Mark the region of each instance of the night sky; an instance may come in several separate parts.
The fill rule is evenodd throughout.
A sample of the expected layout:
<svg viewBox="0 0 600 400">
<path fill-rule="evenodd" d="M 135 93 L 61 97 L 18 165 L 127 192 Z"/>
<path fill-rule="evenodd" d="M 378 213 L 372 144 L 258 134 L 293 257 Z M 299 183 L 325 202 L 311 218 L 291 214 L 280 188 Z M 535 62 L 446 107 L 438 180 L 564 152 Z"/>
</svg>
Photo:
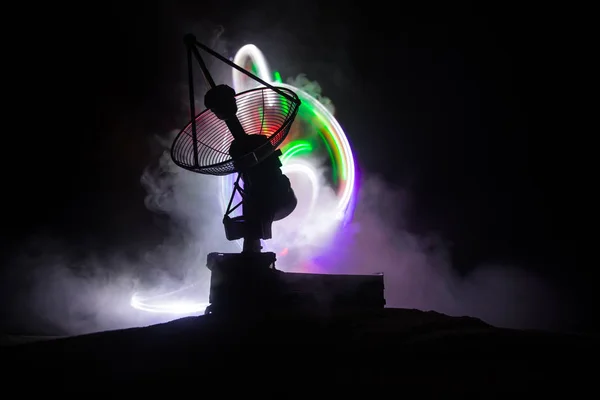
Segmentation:
<svg viewBox="0 0 600 400">
<path fill-rule="evenodd" d="M 326 2 L 296 1 L 274 2 L 164 2 L 137 7 L 107 2 L 74 9 L 53 9 L 54 17 L 25 35 L 41 39 L 39 53 L 24 45 L 14 47 L 19 56 L 7 64 L 22 77 L 10 86 L 14 99 L 5 129 L 4 184 L 3 263 L 8 263 L 32 235 L 46 235 L 68 245 L 75 253 L 119 248 L 125 251 L 159 243 L 163 234 L 153 215 L 145 209 L 140 177 L 144 168 L 159 156 L 153 137 L 183 126 L 186 120 L 183 34 L 193 31 L 199 39 L 208 38 L 222 26 L 222 50 L 230 55 L 244 43 L 256 43 L 285 78 L 303 73 L 320 83 L 326 96 L 334 101 L 337 116 L 352 143 L 360 170 L 409 192 L 412 199 L 407 228 L 416 233 L 437 232 L 449 243 L 453 267 L 465 275 L 486 261 L 514 264 L 535 272 L 579 295 L 582 308 L 591 301 L 589 272 L 578 253 L 583 211 L 581 203 L 576 155 L 581 145 L 573 126 L 578 75 L 572 57 L 577 52 L 557 11 L 549 19 L 539 10 L 449 8 L 445 9 L 400 5 L 388 10 L 385 3 L 362 2 L 333 8 Z"/>
</svg>

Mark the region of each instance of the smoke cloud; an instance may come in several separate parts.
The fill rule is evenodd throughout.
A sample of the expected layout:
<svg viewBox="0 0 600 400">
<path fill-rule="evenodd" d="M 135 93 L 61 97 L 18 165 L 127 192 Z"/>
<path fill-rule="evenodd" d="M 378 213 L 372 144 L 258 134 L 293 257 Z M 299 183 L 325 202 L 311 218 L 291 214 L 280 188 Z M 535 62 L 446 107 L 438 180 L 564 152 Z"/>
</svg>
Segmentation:
<svg viewBox="0 0 600 400">
<path fill-rule="evenodd" d="M 293 86 L 303 90 L 315 98 L 322 104 L 326 107 L 325 108 L 333 114 L 335 114 L 335 108 L 332 100 L 322 94 L 322 89 L 319 83 L 315 81 L 311 81 L 307 78 L 306 74 L 300 74 L 294 78 L 288 78 L 287 83 Z"/>
<path fill-rule="evenodd" d="M 145 205 L 149 211 L 169 219 L 168 238 L 157 248 L 134 255 L 107 254 L 76 257 L 61 242 L 42 237 L 32 241 L 19 258 L 15 259 L 4 281 L 23 288 L 13 303 L 15 311 L 7 318 L 12 321 L 35 320 L 36 326 L 27 328 L 41 333 L 74 334 L 144 325 L 175 318 L 171 315 L 154 314 L 132 309 L 130 300 L 133 293 L 157 294 L 194 284 L 189 296 L 207 300 L 209 271 L 204 267 L 209 251 L 237 252 L 240 248 L 225 239 L 222 222 L 223 209 L 218 195 L 221 191 L 219 179 L 186 171 L 172 164 L 168 150 L 174 136 L 173 132 L 158 140 L 165 150 L 157 162 L 144 171 L 141 182 L 147 193 Z M 434 310 L 452 315 L 471 315 L 500 326 L 530 328 L 556 328 L 565 316 L 557 314 L 558 293 L 540 279 L 517 268 L 498 265 L 484 265 L 467 278 L 457 276 L 450 267 L 448 247 L 440 236 L 411 234 L 402 217 L 410 211 L 409 195 L 363 170 L 358 201 L 353 220 L 338 233 L 331 232 L 322 221 L 333 218 L 329 210 L 336 197 L 319 175 L 320 201 L 313 216 L 299 224 L 293 216 L 274 225 L 274 241 L 291 242 L 298 248 L 295 261 L 314 257 L 314 268 L 323 272 L 358 274 L 385 273 L 387 306 Z M 322 95 L 320 85 L 301 75 L 288 82 L 309 92 L 333 111 L 333 103 Z M 316 171 L 322 171 L 322 160 L 308 160 Z M 296 264 L 282 260 L 280 267 L 292 270 Z M 297 190 L 301 198 L 305 190 Z"/>
<path fill-rule="evenodd" d="M 402 216 L 410 211 L 408 195 L 399 189 L 394 189 L 381 180 L 367 175 L 363 182 L 354 221 L 336 237 L 335 250 L 326 256 L 324 263 L 332 266 L 331 270 L 342 273 L 364 274 L 383 272 L 385 279 L 387 307 L 413 308 L 423 310 L 432 310 L 455 316 L 474 316 L 494 325 L 508 328 L 557 329 L 565 324 L 568 313 L 557 290 L 541 278 L 515 266 L 489 264 L 479 266 L 473 274 L 461 278 L 451 267 L 449 247 L 442 238 L 434 234 L 426 235 L 411 234 L 403 222 Z"/>
</svg>

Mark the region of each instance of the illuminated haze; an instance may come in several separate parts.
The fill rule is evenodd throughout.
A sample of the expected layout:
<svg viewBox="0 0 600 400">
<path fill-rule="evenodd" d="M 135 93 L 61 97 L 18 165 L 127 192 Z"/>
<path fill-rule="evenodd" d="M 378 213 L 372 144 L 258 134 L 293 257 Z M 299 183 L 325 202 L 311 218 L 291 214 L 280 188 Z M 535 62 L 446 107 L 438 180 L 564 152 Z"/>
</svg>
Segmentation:
<svg viewBox="0 0 600 400">
<path fill-rule="evenodd" d="M 205 267 L 206 256 L 210 251 L 237 252 L 240 248 L 225 239 L 222 223 L 222 206 L 220 202 L 220 178 L 191 173 L 175 166 L 170 159 L 168 148 L 174 136 L 173 132 L 158 139 L 165 150 L 156 163 L 145 170 L 140 182 L 147 191 L 145 205 L 149 211 L 168 216 L 170 223 L 170 236 L 160 247 L 132 258 L 119 255 L 90 255 L 82 259 L 73 256 L 61 243 L 40 238 L 32 242 L 25 253 L 17 260 L 9 278 L 28 287 L 20 299 L 23 316 L 34 315 L 61 333 L 73 334 L 149 324 L 175 318 L 133 310 L 129 303 L 132 294 L 137 291 L 160 293 L 190 284 L 197 284 L 189 296 L 207 298 L 209 274 Z M 368 166 L 360 173 L 360 191 L 354 220 L 334 237 L 324 229 L 323 221 L 334 217 L 327 212 L 326 204 L 334 199 L 332 190 L 321 182 L 322 206 L 301 228 L 304 243 L 300 258 L 318 254 L 314 269 L 322 272 L 358 274 L 385 273 L 387 306 L 434 310 L 454 315 L 472 315 L 501 326 L 553 328 L 565 317 L 556 313 L 558 299 L 555 291 L 540 279 L 515 266 L 485 265 L 466 278 L 456 276 L 449 262 L 448 249 L 443 239 L 434 235 L 418 236 L 410 233 L 401 218 L 410 212 L 409 195 L 400 188 L 391 188 L 383 180 L 369 174 Z M 289 82 L 319 97 L 332 110 L 332 101 L 321 96 L 321 86 L 302 75 Z M 283 238 L 290 234 L 290 220 L 285 220 L 274 225 L 274 236 Z M 316 171 L 321 171 L 322 160 L 311 160 Z M 286 269 L 295 269 L 282 258 L 280 265 Z M 365 132 L 350 132 L 351 137 Z M 321 236 L 311 234 L 320 231 Z"/>
</svg>

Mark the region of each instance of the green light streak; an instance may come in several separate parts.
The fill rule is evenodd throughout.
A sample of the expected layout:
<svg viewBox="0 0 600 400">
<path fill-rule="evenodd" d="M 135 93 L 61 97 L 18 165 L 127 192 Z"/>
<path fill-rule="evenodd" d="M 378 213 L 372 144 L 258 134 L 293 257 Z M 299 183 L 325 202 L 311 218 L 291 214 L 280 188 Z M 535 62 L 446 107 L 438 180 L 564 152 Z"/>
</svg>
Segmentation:
<svg viewBox="0 0 600 400">
<path fill-rule="evenodd" d="M 336 154 L 342 155 L 342 147 L 337 138 L 335 134 L 333 134 L 329 120 L 321 113 L 317 113 L 316 110 L 312 110 L 317 118 L 325 127 L 329 136 L 333 138 L 333 141 L 336 148 Z M 342 165 L 341 176 L 342 180 L 346 180 L 347 167 L 343 158 L 339 158 Z"/>
<path fill-rule="evenodd" d="M 289 159 L 299 154 L 304 153 L 309 153 L 313 150 L 311 143 L 301 140 L 290 143 L 282 153 L 281 160 L 282 164 Z"/>
<path fill-rule="evenodd" d="M 335 184 L 339 179 L 346 180 L 348 167 L 345 162 L 341 144 L 335 133 L 335 129 L 331 125 L 327 116 L 323 115 L 324 110 L 318 109 L 314 104 L 312 99 L 306 99 L 300 94 L 303 101 L 299 111 L 299 113 L 317 120 L 322 127 L 317 129 L 318 133 L 322 140 L 329 156 L 332 161 L 332 173 Z M 293 155 L 286 156 L 292 148 L 295 151 L 295 145 L 302 142 L 297 141 L 292 143 L 286 152 L 282 155 L 282 162 Z M 283 83 L 281 75 L 278 71 L 273 71 L 273 81 L 277 83 Z M 304 144 L 310 146 L 304 148 L 308 152 L 312 151 L 312 146 L 306 142 Z M 338 161 L 341 168 L 338 168 Z"/>
<path fill-rule="evenodd" d="M 337 142 L 339 140 L 334 133 L 332 128 L 327 118 L 315 107 L 313 105 L 311 100 L 302 97 L 303 102 L 300 108 L 299 113 L 307 119 L 312 120 L 316 119 L 319 126 L 317 129 L 318 133 L 322 139 L 330 158 L 332 161 L 332 173 L 334 180 L 335 184 L 340 177 L 339 173 L 338 164 L 339 161 L 341 168 L 341 179 L 346 180 L 347 167 L 342 156 L 343 152 L 342 153 L 341 144 Z M 330 142 L 333 142 L 334 150 Z M 328 135 L 330 139 L 328 140 Z"/>
</svg>

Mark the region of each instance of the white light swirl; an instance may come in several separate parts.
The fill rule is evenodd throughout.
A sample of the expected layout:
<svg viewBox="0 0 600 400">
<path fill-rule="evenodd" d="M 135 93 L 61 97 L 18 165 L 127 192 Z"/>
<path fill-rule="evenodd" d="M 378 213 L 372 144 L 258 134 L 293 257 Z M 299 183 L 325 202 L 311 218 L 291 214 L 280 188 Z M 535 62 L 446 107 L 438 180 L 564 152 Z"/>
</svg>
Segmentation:
<svg viewBox="0 0 600 400">
<path fill-rule="evenodd" d="M 263 80 L 270 83 L 272 79 L 271 72 L 266 59 L 255 45 L 251 44 L 247 44 L 240 48 L 236 54 L 233 61 L 237 65 L 243 67 L 245 66 L 247 60 L 251 60 L 257 68 L 257 75 Z M 242 73 L 234 69 L 233 76 L 233 87 L 236 91 L 238 93 L 260 86 L 260 84 L 256 81 L 247 77 Z"/>
<path fill-rule="evenodd" d="M 246 44 L 235 54 L 234 61 L 237 65 L 245 67 L 250 60 L 255 67 L 255 74 L 265 81 L 292 90 L 297 93 L 305 105 L 314 110 L 316 116 L 334 139 L 339 156 L 346 166 L 344 183 L 337 194 L 337 204 L 331 214 L 335 217 L 330 222 L 337 225 L 344 220 L 354 193 L 355 183 L 355 173 L 353 157 L 348 141 L 341 127 L 335 118 L 323 104 L 307 92 L 291 85 L 273 81 L 271 70 L 265 57 L 258 47 L 252 44 Z M 312 190 L 311 197 L 311 204 L 308 210 L 309 215 L 314 211 L 314 207 L 318 199 L 318 191 L 319 184 L 316 170 L 310 163 L 302 162 L 301 166 L 296 167 L 301 159 L 296 157 L 288 158 L 282 157 L 283 171 L 296 171 L 306 175 L 311 182 Z M 238 93 L 261 85 L 233 68 L 232 77 L 234 88 Z M 231 188 L 231 179 L 222 178 L 222 198 L 228 199 Z M 296 193 L 302 198 L 308 198 L 302 193 Z"/>
<path fill-rule="evenodd" d="M 356 178 L 353 157 L 349 143 L 339 123 L 324 105 L 315 98 L 303 90 L 287 84 L 282 83 L 278 83 L 277 86 L 288 88 L 295 91 L 302 100 L 319 111 L 319 116 L 325 125 L 330 125 L 332 131 L 337 132 L 336 139 L 340 146 L 341 157 L 349 164 L 350 164 L 346 172 L 346 183 L 340 195 L 338 194 L 339 200 L 337 206 L 337 214 L 339 219 L 343 219 L 351 200 L 354 192 Z"/>
<path fill-rule="evenodd" d="M 169 292 L 154 296 L 142 296 L 138 293 L 135 293 L 130 300 L 130 305 L 134 308 L 139 310 L 153 313 L 179 315 L 203 314 L 209 304 L 208 302 L 201 302 L 189 300 L 183 300 L 176 298 L 187 290 L 193 288 L 197 291 L 197 284 L 192 284 L 174 291 Z"/>
<path fill-rule="evenodd" d="M 291 173 L 300 173 L 304 175 L 308 178 L 311 183 L 312 190 L 311 191 L 311 201 L 309 209 L 309 212 L 312 212 L 317 203 L 319 196 L 319 180 L 315 171 L 309 163 L 303 162 L 300 160 L 291 161 L 291 160 L 282 165 L 282 172 L 287 175 Z"/>
</svg>

